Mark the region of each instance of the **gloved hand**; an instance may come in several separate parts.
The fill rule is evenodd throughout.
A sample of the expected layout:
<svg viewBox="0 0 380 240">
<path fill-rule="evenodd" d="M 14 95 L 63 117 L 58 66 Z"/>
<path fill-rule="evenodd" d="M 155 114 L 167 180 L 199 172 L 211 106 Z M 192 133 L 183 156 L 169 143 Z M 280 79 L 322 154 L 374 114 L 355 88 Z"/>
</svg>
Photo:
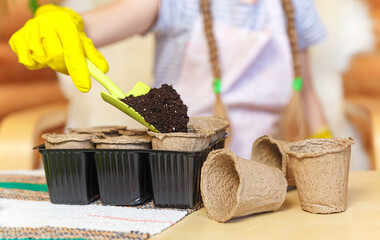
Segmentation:
<svg viewBox="0 0 380 240">
<path fill-rule="evenodd" d="M 312 134 L 311 138 L 332 138 L 333 136 L 328 126 L 326 125 L 324 125 L 318 129 L 314 134 Z"/>
<path fill-rule="evenodd" d="M 10 38 L 9 43 L 13 51 L 17 54 L 20 63 L 24 64 L 30 70 L 49 67 L 56 71 L 70 75 L 75 86 L 82 92 L 87 92 L 91 87 L 91 81 L 89 71 L 85 60 L 85 56 L 90 60 L 101 70 L 105 73 L 108 71 L 108 64 L 104 57 L 94 46 L 91 39 L 88 38 L 84 32 L 84 25 L 81 16 L 71 9 L 57 6 L 51 4 L 47 4 L 38 8 L 33 18 L 27 21 L 25 25 Z"/>
</svg>

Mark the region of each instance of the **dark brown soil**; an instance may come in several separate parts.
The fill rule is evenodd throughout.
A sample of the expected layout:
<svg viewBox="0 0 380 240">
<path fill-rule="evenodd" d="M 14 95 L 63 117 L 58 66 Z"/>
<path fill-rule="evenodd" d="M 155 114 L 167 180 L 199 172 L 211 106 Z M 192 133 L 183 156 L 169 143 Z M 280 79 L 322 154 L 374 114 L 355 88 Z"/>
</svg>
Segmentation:
<svg viewBox="0 0 380 240">
<path fill-rule="evenodd" d="M 145 120 L 147 122 L 153 125 L 156 129 L 162 133 L 175 132 L 187 132 L 187 124 L 189 120 L 187 113 L 187 106 L 183 102 L 176 90 L 170 85 L 164 84 L 159 88 L 153 88 L 145 95 L 135 97 L 131 96 L 121 100 L 138 112 Z"/>
</svg>

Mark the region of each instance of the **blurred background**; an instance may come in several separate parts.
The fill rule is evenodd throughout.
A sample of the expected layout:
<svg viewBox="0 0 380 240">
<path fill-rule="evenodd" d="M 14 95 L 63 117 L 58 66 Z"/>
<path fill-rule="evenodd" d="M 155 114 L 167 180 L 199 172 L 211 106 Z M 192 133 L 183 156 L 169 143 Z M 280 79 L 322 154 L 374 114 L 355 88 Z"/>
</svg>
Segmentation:
<svg viewBox="0 0 380 240">
<path fill-rule="evenodd" d="M 351 170 L 380 170 L 380 24 L 380 0 L 314 0 L 328 33 L 328 38 L 322 43 L 310 49 L 310 58 L 313 81 L 334 137 L 354 137 L 355 143 L 352 147 Z M 39 154 L 31 148 L 41 143 L 41 134 L 47 132 L 62 132 L 69 127 L 87 127 L 103 125 L 125 125 L 131 128 L 142 128 L 139 124 L 102 100 L 99 92 L 106 90 L 94 80 L 91 90 L 85 94 L 78 92 L 67 75 L 57 74 L 49 69 L 30 71 L 18 63 L 16 55 L 12 52 L 8 44 L 9 37 L 32 16 L 32 8 L 36 1 L 20 0 L 0 0 L 0 170 L 11 169 L 34 169 L 40 167 Z M 120 88 L 127 92 L 138 80 L 151 85 L 153 75 L 154 35 L 136 36 L 136 37 L 99 49 L 106 58 L 110 67 L 108 75 Z M 112 0 L 54 0 L 38 0 L 39 5 L 51 2 L 67 6 L 79 12 L 91 9 L 105 4 Z"/>
</svg>

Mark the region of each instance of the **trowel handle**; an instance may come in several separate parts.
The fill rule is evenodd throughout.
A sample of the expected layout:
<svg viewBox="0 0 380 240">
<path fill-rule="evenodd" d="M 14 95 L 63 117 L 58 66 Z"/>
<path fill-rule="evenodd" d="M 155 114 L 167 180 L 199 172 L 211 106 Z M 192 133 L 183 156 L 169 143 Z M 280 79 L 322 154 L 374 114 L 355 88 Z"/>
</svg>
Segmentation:
<svg viewBox="0 0 380 240">
<path fill-rule="evenodd" d="M 122 99 L 125 98 L 125 95 L 121 89 L 109 78 L 94 64 L 88 59 L 86 57 L 86 60 L 90 74 L 91 76 L 107 89 L 111 96 L 112 96 L 118 99 Z"/>
</svg>

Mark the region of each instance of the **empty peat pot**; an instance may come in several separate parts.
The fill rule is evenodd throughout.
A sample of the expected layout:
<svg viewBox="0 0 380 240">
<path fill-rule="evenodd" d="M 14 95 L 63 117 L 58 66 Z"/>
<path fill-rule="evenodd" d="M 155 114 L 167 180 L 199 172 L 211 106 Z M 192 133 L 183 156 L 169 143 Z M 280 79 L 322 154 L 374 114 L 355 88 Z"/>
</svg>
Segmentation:
<svg viewBox="0 0 380 240">
<path fill-rule="evenodd" d="M 46 133 L 42 135 L 42 139 L 44 139 L 45 148 L 48 149 L 93 149 L 94 147 L 90 140 L 96 136 L 92 134 L 65 133 L 61 134 L 51 133 Z"/>
<path fill-rule="evenodd" d="M 82 128 L 69 128 L 67 129 L 69 133 L 89 134 L 99 134 L 107 136 L 116 136 L 120 135 L 117 131 L 126 130 L 126 126 L 94 126 L 96 127 Z"/>
<path fill-rule="evenodd" d="M 213 142 L 224 137 L 227 129 L 230 125 L 229 121 L 225 120 L 224 118 L 216 117 L 208 117 L 202 116 L 200 117 L 190 117 L 188 124 L 188 128 L 193 129 L 197 131 L 202 130 L 208 130 L 215 131 L 215 133 L 212 137 L 211 141 Z"/>
<path fill-rule="evenodd" d="M 301 204 L 303 210 L 312 213 L 336 213 L 345 211 L 347 207 L 347 192 L 350 160 L 351 146 L 354 142 L 352 138 L 327 138 L 325 139 L 309 139 L 291 143 L 284 148 L 285 152 L 289 154 L 290 164 L 294 175 Z"/>
<path fill-rule="evenodd" d="M 243 159 L 238 157 L 231 151 L 226 149 L 212 151 L 207 158 L 201 170 L 201 192 L 203 201 L 209 217 L 214 220 L 221 222 L 225 222 L 235 217 L 245 216 L 255 213 L 274 211 L 281 207 L 285 199 L 287 188 L 287 182 L 281 170 L 255 161 Z"/>
<path fill-rule="evenodd" d="M 183 151 L 199 151 L 204 149 L 208 147 L 211 143 L 211 139 L 215 132 L 210 130 L 199 130 L 201 131 L 189 132 L 183 132 L 161 133 L 156 133 L 148 130 L 148 134 L 152 137 L 152 149 L 157 150 Z"/>
<path fill-rule="evenodd" d="M 129 136 L 139 135 L 141 136 L 148 135 L 147 132 L 149 130 L 145 129 L 126 129 L 124 130 L 118 130 L 118 134 L 120 135 Z"/>
<path fill-rule="evenodd" d="M 150 149 L 151 141 L 151 137 L 147 135 L 130 135 L 132 136 L 125 135 L 121 135 L 123 136 L 107 137 L 100 137 L 91 139 L 97 149 Z"/>
<path fill-rule="evenodd" d="M 289 158 L 287 154 L 284 150 L 284 146 L 289 143 L 288 142 L 277 140 L 267 135 L 264 135 L 256 140 L 253 144 L 251 156 L 251 160 L 265 164 L 274 167 L 278 168 L 282 171 L 286 178 L 289 186 L 295 186 L 295 181 L 291 167 L 289 163 Z"/>
</svg>

